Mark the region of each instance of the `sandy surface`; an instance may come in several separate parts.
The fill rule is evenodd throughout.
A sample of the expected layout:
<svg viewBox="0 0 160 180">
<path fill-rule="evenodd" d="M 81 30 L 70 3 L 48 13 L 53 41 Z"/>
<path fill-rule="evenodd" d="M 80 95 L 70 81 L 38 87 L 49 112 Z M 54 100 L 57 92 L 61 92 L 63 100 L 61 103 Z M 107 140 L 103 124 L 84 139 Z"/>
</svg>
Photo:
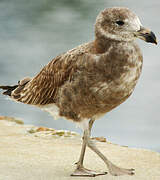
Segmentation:
<svg viewBox="0 0 160 180">
<path fill-rule="evenodd" d="M 0 117 L 0 180 L 73 180 L 86 180 L 90 179 L 101 180 L 160 180 L 160 154 L 158 153 L 147 150 L 129 148 L 120 146 L 105 142 L 100 142 L 96 141 L 96 143 L 99 148 L 111 161 L 120 166 L 126 168 L 134 168 L 136 173 L 134 176 L 124 176 L 114 177 L 108 174 L 104 176 L 90 177 L 91 178 L 81 177 L 70 177 L 70 173 L 71 174 L 75 168 L 74 163 L 78 160 L 81 146 L 81 138 L 78 134 L 70 132 L 62 131 L 57 131 L 52 129 L 44 128 L 40 128 L 32 126 L 26 126 L 20 121 L 15 122 L 15 119 L 11 118 L 4 118 L 8 120 L 4 120 L 3 121 L 4 117 Z M 88 168 L 99 171 L 106 171 L 107 169 L 106 165 L 91 151 L 87 149 L 85 160 L 85 166 Z"/>
</svg>

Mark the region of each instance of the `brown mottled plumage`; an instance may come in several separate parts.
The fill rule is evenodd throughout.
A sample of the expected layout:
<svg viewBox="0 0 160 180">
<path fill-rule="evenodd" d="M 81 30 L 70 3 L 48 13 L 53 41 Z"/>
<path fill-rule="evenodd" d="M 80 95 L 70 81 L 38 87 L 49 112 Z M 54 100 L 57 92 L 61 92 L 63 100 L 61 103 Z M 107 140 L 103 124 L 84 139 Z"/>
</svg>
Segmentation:
<svg viewBox="0 0 160 180">
<path fill-rule="evenodd" d="M 3 93 L 12 97 L 11 98 L 17 101 L 37 106 L 47 111 L 56 116 L 64 117 L 80 124 L 84 130 L 84 139 L 80 158 L 77 164 L 77 168 L 72 175 L 77 176 L 91 176 L 100 175 L 106 173 L 98 173 L 88 170 L 83 167 L 83 161 L 86 145 L 99 155 L 101 159 L 105 162 L 108 167 L 109 171 L 112 175 L 134 174 L 132 169 L 126 169 L 120 168 L 114 165 L 94 146 L 89 137 L 92 125 L 94 120 L 115 108 L 127 99 L 132 93 L 141 73 L 143 57 L 138 46 L 134 41 L 136 37 L 138 37 L 148 42 L 156 43 L 155 35 L 150 31 L 142 27 L 140 22 L 137 16 L 127 8 L 110 8 L 103 11 L 98 15 L 95 26 L 95 41 L 81 45 L 55 58 L 41 70 L 39 74 L 33 78 L 26 78 L 22 80 L 15 86 L 0 86 L 1 89 L 8 90 Z"/>
</svg>

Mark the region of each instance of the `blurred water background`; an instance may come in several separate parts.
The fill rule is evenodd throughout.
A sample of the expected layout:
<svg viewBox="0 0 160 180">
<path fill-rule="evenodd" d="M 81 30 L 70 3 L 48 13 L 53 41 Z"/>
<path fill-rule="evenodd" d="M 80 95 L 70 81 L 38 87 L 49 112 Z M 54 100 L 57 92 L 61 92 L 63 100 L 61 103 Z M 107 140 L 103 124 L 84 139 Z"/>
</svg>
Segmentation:
<svg viewBox="0 0 160 180">
<path fill-rule="evenodd" d="M 118 6 L 124 6 L 128 7 L 138 14 L 143 25 L 153 30 L 160 40 L 159 30 L 160 28 L 159 16 L 160 18 L 160 1 L 156 0 L 149 1 L 143 0 L 95 0 L 19 0 L 0 0 L 0 84 L 4 85 L 8 84 L 12 85 L 25 76 L 34 76 L 46 64 L 57 55 L 70 49 L 78 45 L 94 39 L 94 31 L 93 27 L 97 14 L 103 9 L 107 7 Z M 110 141 L 116 143 L 133 147 L 147 148 L 160 152 L 160 64 L 159 45 L 155 46 L 138 40 L 139 45 L 143 51 L 144 59 L 143 73 L 133 94 L 125 103 L 106 115 L 101 119 L 95 122 L 93 129 L 93 136 L 104 136 Z M 39 126 L 46 126 L 58 129 L 65 129 L 80 132 L 81 130 L 77 128 L 72 122 L 61 119 L 54 121 L 50 115 L 34 107 L 23 104 L 13 102 L 0 95 L 0 115 L 19 117 L 24 120 L 25 124 L 33 124 Z"/>
</svg>

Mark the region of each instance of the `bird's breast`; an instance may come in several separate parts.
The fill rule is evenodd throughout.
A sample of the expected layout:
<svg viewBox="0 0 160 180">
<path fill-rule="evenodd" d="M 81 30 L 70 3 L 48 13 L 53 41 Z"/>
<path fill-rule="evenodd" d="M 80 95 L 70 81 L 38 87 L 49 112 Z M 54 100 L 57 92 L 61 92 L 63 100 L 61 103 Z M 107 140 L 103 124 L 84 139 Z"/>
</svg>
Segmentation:
<svg viewBox="0 0 160 180">
<path fill-rule="evenodd" d="M 138 80 L 141 73 L 142 65 L 142 61 L 137 60 L 137 61 L 132 64 L 128 63 L 122 67 L 119 67 L 118 73 L 116 72 L 119 75 L 114 75 L 114 73 L 112 73 L 110 77 L 106 79 L 106 82 L 98 82 L 96 86 L 94 87 L 92 87 L 92 89 L 95 93 L 95 96 L 98 96 L 102 102 L 106 103 L 108 105 L 112 106 L 116 106 L 120 104 L 126 100 L 132 93 Z"/>
</svg>

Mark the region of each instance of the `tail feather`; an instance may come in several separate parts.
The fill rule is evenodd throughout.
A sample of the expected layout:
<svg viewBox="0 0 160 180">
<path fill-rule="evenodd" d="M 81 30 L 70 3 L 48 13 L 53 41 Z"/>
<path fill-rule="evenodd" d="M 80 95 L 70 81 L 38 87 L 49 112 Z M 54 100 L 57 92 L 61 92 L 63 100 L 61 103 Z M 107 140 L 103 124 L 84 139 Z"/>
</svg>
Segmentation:
<svg viewBox="0 0 160 180">
<path fill-rule="evenodd" d="M 18 86 L 19 85 L 16 85 L 12 86 L 0 86 L 0 89 L 6 90 L 2 93 L 5 95 L 11 96 L 12 91 L 16 89 Z"/>
<path fill-rule="evenodd" d="M 19 97 L 21 92 L 25 86 L 31 79 L 32 78 L 27 77 L 23 79 L 24 80 L 19 81 L 17 85 L 11 86 L 0 86 L 0 89 L 6 90 L 2 93 L 5 95 L 11 96 L 13 91 L 15 92 L 14 95 L 15 96 Z"/>
</svg>

